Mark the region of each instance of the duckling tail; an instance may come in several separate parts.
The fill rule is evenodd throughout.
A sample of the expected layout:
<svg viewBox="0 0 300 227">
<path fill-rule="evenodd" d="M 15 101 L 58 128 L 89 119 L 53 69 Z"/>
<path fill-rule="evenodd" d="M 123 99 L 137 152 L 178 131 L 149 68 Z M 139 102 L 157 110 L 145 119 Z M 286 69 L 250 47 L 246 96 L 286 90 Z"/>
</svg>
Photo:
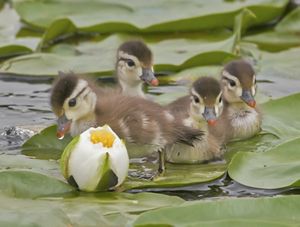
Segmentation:
<svg viewBox="0 0 300 227">
<path fill-rule="evenodd" d="M 204 134 L 204 132 L 198 129 L 196 129 L 182 125 L 183 126 L 177 127 L 177 136 L 178 140 L 176 142 L 185 144 L 191 146 L 193 146 L 194 142 L 202 140 L 202 138 Z"/>
</svg>

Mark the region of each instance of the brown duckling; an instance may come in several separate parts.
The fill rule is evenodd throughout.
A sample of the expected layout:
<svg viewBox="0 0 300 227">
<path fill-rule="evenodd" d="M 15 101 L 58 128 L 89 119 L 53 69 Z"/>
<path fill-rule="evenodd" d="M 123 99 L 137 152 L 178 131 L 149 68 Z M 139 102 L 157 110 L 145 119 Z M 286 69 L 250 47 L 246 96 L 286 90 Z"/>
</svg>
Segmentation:
<svg viewBox="0 0 300 227">
<path fill-rule="evenodd" d="M 202 77 L 194 82 L 190 90 L 190 95 L 181 98 L 169 104 L 167 108 L 170 112 L 172 114 L 178 118 L 182 119 L 183 124 L 194 128 L 203 131 L 202 141 L 194 141 L 194 147 L 183 145 L 185 144 L 176 144 L 169 146 L 166 151 L 166 160 L 175 163 L 201 163 L 207 161 L 215 160 L 221 158 L 224 150 L 221 149 L 222 139 L 224 138 L 219 138 L 209 132 L 209 127 L 214 127 L 217 122 L 218 117 L 221 115 L 223 107 L 221 86 L 218 80 L 211 77 Z"/>
<path fill-rule="evenodd" d="M 154 74 L 153 67 L 153 56 L 151 50 L 141 41 L 135 40 L 125 42 L 118 48 L 117 53 L 116 73 L 117 73 L 118 82 L 121 88 L 123 94 L 132 96 L 136 96 L 145 97 L 143 89 L 143 83 L 145 82 L 153 86 L 157 86 L 159 82 L 158 81 Z"/>
<path fill-rule="evenodd" d="M 224 135 L 225 141 L 245 139 L 252 137 L 261 130 L 262 115 L 257 106 L 254 98 L 257 88 L 255 71 L 251 65 L 244 60 L 236 60 L 226 64 L 222 72 L 221 83 L 223 93 L 224 105 L 224 109 L 219 121 L 221 122 L 217 127 L 213 128 L 214 132 L 215 133 Z"/>
<path fill-rule="evenodd" d="M 109 125 L 117 135 L 124 139 L 129 145 L 128 150 L 130 154 L 130 146 L 141 148 L 145 145 L 150 152 L 159 152 L 159 170 L 161 173 L 164 169 L 164 150 L 167 145 L 178 143 L 182 143 L 192 145 L 193 141 L 201 139 L 202 132 L 184 125 L 172 116 L 160 105 L 148 100 L 138 97 L 125 96 L 117 91 L 107 90 L 99 88 L 95 89 L 90 81 L 73 74 L 62 76 L 54 83 L 51 96 L 51 104 L 53 112 L 58 116 L 58 137 L 62 137 L 69 132 L 74 136 L 93 126 L 101 126 L 105 124 Z"/>
</svg>

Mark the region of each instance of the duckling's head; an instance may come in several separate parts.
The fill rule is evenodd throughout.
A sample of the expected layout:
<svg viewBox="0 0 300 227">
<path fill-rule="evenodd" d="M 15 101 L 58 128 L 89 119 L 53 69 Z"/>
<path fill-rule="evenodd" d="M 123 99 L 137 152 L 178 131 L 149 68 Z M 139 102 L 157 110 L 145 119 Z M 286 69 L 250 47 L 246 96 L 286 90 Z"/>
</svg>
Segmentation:
<svg viewBox="0 0 300 227">
<path fill-rule="evenodd" d="M 223 95 L 226 100 L 230 103 L 239 102 L 244 102 L 251 107 L 255 108 L 256 104 L 254 97 L 256 92 L 256 76 L 254 70 L 251 65 L 247 62 L 243 60 L 236 60 L 227 64 L 224 68 L 222 72 L 222 80 Z"/>
<path fill-rule="evenodd" d="M 50 101 L 53 112 L 58 116 L 58 124 L 57 135 L 59 138 L 63 138 L 64 134 L 68 133 L 71 127 L 71 123 L 91 115 L 94 111 L 97 99 L 97 97 L 95 93 L 89 85 L 88 81 L 72 73 L 65 74 L 60 72 L 59 77 L 54 84 L 52 90 Z"/>
<path fill-rule="evenodd" d="M 221 115 L 223 108 L 222 96 L 222 92 L 220 84 L 217 80 L 211 77 L 202 77 L 194 82 L 190 91 L 192 101 L 191 104 L 191 114 L 194 119 L 197 120 L 203 119 L 207 121 L 209 125 L 215 125 L 217 118 Z"/>
<path fill-rule="evenodd" d="M 133 41 L 128 41 L 123 43 L 118 49 L 117 54 L 117 72 L 118 78 L 122 87 L 122 85 L 132 87 L 137 86 L 145 82 L 151 85 L 156 86 L 158 85 L 158 81 L 154 74 L 153 67 L 153 58 L 151 50 L 141 41 L 135 40 L 131 40 Z"/>
</svg>

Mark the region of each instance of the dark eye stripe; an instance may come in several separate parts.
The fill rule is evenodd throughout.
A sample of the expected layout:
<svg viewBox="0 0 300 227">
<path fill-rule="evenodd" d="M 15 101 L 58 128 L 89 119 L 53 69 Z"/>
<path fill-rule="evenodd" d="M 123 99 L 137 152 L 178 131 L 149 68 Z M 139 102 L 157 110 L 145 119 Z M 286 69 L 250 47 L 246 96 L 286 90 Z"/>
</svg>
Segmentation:
<svg viewBox="0 0 300 227">
<path fill-rule="evenodd" d="M 230 84 L 231 86 L 235 86 L 236 84 L 236 82 L 235 81 L 230 79 L 226 77 L 223 77 L 221 78 L 227 80 Z"/>
<path fill-rule="evenodd" d="M 86 87 L 84 87 L 74 98 L 76 99 L 78 97 L 88 88 Z"/>
<path fill-rule="evenodd" d="M 118 62 L 119 61 L 125 61 L 126 63 L 130 61 L 134 62 L 132 61 L 134 60 L 127 58 L 119 58 Z"/>
</svg>

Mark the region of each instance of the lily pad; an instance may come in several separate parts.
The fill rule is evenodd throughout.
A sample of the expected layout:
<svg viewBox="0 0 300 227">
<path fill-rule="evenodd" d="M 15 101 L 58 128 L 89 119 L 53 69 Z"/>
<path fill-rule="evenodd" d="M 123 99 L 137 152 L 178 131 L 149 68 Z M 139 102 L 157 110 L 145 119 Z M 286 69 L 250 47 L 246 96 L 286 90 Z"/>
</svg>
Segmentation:
<svg viewBox="0 0 300 227">
<path fill-rule="evenodd" d="M 57 226 L 104 226 L 121 227 L 130 226 L 139 214 L 143 212 L 159 208 L 176 206 L 180 205 L 185 201 L 175 196 L 170 196 L 153 193 L 140 193 L 136 194 L 118 193 L 105 193 L 89 194 L 81 193 L 79 196 L 77 193 L 63 198 L 59 197 L 53 197 L 30 199 L 15 198 L 0 196 L 0 225 L 7 226 L 42 226 Z"/>
<path fill-rule="evenodd" d="M 0 191 L 4 194 L 12 197 L 29 198 L 34 198 L 44 196 L 48 196 L 57 194 L 68 193 L 74 191 L 74 188 L 64 182 L 48 176 L 33 172 L 29 171 L 18 171 L 13 170 L 9 171 L 0 171 Z"/>
<path fill-rule="evenodd" d="M 269 189 L 275 189 L 289 187 L 300 186 L 300 154 L 299 149 L 300 143 L 300 139 L 296 139 L 282 144 L 264 153 L 242 152 L 236 154 L 229 165 L 228 170 L 230 177 L 241 184 L 251 187 Z"/>
<path fill-rule="evenodd" d="M 43 76 L 56 76 L 58 71 L 71 71 L 88 74 L 96 73 L 104 75 L 111 74 L 114 69 L 116 50 L 121 43 L 135 36 L 113 35 L 99 42 L 84 42 L 75 47 L 75 51 L 70 55 L 73 52 L 68 51 L 69 54 L 62 55 L 58 48 L 55 49 L 56 53 L 39 53 L 31 54 L 10 59 L 4 62 L 0 66 L 0 73 L 7 73 L 23 75 Z M 220 64 L 235 57 L 232 53 L 235 43 L 235 35 L 233 35 L 224 40 L 213 42 L 208 39 L 202 39 L 198 40 L 192 39 L 177 39 L 165 40 L 154 43 L 149 43 L 149 47 L 153 51 L 155 62 L 155 70 L 172 70 L 177 71 L 185 68 L 208 64 Z"/>
<path fill-rule="evenodd" d="M 229 165 L 229 173 L 232 178 L 242 184 L 253 187 L 264 188 L 280 188 L 289 186 L 298 185 L 296 182 L 300 180 L 300 176 L 298 175 L 300 166 L 297 148 L 299 144 L 300 130 L 300 124 L 298 120 L 298 108 L 300 105 L 300 93 L 268 102 L 261 106 L 264 112 L 263 129 L 266 133 L 245 142 L 242 141 L 228 146 L 231 153 L 233 152 L 240 151 L 233 158 Z M 249 151 L 260 151 L 257 153 L 249 153 Z M 267 151 L 263 153 L 262 151 Z"/>
<path fill-rule="evenodd" d="M 35 37 L 16 37 L 18 31 L 20 27 L 19 17 L 14 9 L 6 5 L 0 12 L 0 58 L 14 57 L 15 56 L 32 53 L 36 48 L 41 38 Z"/>
<path fill-rule="evenodd" d="M 250 198 L 228 199 L 213 201 L 205 201 L 187 202 L 177 207 L 167 208 L 163 208 L 152 211 L 146 212 L 139 216 L 133 224 L 135 227 L 158 226 L 211 226 L 222 226 L 226 227 L 239 226 L 293 226 L 298 225 L 300 219 L 299 215 L 300 203 L 300 196 L 296 195 L 294 196 L 287 196 L 271 198 Z"/>
<path fill-rule="evenodd" d="M 268 102 L 262 106 L 264 113 L 263 128 L 264 130 L 277 136 L 281 141 L 285 141 L 294 139 L 300 137 L 300 123 L 298 119 L 299 115 L 300 99 L 300 93 L 293 95 L 289 96 L 279 99 Z"/>
<path fill-rule="evenodd" d="M 131 176 L 125 182 L 123 186 L 124 189 L 143 188 L 157 188 L 176 187 L 194 184 L 198 183 L 207 182 L 214 180 L 220 177 L 225 173 L 226 169 L 226 164 L 219 163 L 213 164 L 214 163 L 208 164 L 189 165 L 177 164 L 167 164 L 165 173 L 163 175 L 155 177 L 153 180 L 142 179 L 141 176 L 149 174 L 153 175 L 158 167 L 155 165 L 148 163 L 144 165 L 135 165 L 131 164 L 130 169 L 131 175 L 135 174 L 135 177 Z"/>
<path fill-rule="evenodd" d="M 57 203 L 61 204 L 61 208 L 71 219 L 76 226 L 130 226 L 130 223 L 141 213 L 146 211 L 164 207 L 171 207 L 180 205 L 185 201 L 175 196 L 170 196 L 154 193 L 140 193 L 136 194 L 120 193 L 98 193 L 96 194 L 80 194 L 80 196 L 65 198 Z M 46 198 L 42 201 L 56 201 L 52 198 Z"/>
<path fill-rule="evenodd" d="M 32 159 L 31 157 L 20 155 L 6 155 L 2 154 L 1 156 L 0 154 L 0 170 L 29 170 L 34 171 L 48 175 L 53 176 L 60 179 L 64 179 L 62 176 L 60 171 L 58 162 L 54 160 L 46 160 Z"/>
<path fill-rule="evenodd" d="M 300 93 L 293 95 L 289 96 L 275 100 L 270 101 L 261 105 L 261 109 L 263 113 L 262 131 L 259 135 L 245 141 L 240 141 L 228 144 L 227 147 L 227 158 L 228 162 L 234 154 L 238 152 L 262 152 L 267 151 L 283 143 L 296 139 L 300 136 L 300 125 L 298 119 L 298 109 L 296 108 L 300 106 Z M 292 105 L 295 108 L 291 108 Z"/>
<path fill-rule="evenodd" d="M 0 200 L 0 226 L 5 226 L 16 227 L 21 226 L 25 227 L 40 226 L 44 226 L 48 227 L 55 226 L 60 227 L 71 226 L 72 224 L 69 218 L 57 204 L 49 202 L 35 200 L 5 197 L 1 193 Z"/>
<path fill-rule="evenodd" d="M 291 47 L 300 45 L 300 7 L 298 7 L 291 12 L 280 21 L 275 27 L 276 28 L 263 32 L 259 31 L 257 34 L 246 36 L 244 40 L 249 42 L 253 42 L 259 45 L 260 48 L 267 50 L 272 52 L 290 48 Z"/>
<path fill-rule="evenodd" d="M 22 147 L 22 153 L 28 156 L 32 156 L 41 159 L 59 159 L 61 155 L 63 150 L 71 140 L 71 136 L 66 136 L 63 140 L 59 140 L 56 136 L 56 131 L 57 125 L 53 125 L 47 128 L 46 128 L 39 133 L 35 135 L 25 142 Z"/>
<path fill-rule="evenodd" d="M 286 50 L 274 53 L 263 51 L 258 49 L 255 44 L 243 43 L 242 48 L 243 52 L 248 55 L 251 56 L 256 64 L 255 65 L 257 74 L 257 78 L 260 83 L 259 84 L 258 90 L 263 92 L 266 95 L 273 99 L 276 99 L 297 93 L 300 91 L 300 66 L 298 63 L 298 59 L 300 55 L 300 48 L 293 48 Z"/>
<path fill-rule="evenodd" d="M 204 4 L 199 3 L 197 0 L 191 1 L 187 5 L 185 1 L 173 1 L 171 5 L 167 0 L 153 2 L 133 0 L 124 2 L 116 0 L 112 2 L 94 1 L 81 1 L 83 0 L 71 1 L 62 0 L 56 1 L 25 1 L 20 0 L 14 2 L 14 6 L 24 22 L 38 29 L 50 29 L 45 33 L 54 38 L 53 34 L 64 35 L 60 32 L 55 32 L 57 26 L 59 31 L 61 27 L 65 28 L 66 33 L 73 31 L 74 27 L 81 32 L 99 32 L 103 33 L 122 32 L 162 32 L 185 31 L 196 31 L 220 27 L 232 27 L 234 23 L 234 17 L 242 9 L 246 7 L 253 11 L 257 19 L 250 24 L 254 25 L 268 22 L 280 16 L 288 2 L 287 0 L 273 1 L 264 0 L 246 1 L 225 1 L 219 0 Z M 165 12 L 166 7 L 170 13 Z"/>
</svg>

